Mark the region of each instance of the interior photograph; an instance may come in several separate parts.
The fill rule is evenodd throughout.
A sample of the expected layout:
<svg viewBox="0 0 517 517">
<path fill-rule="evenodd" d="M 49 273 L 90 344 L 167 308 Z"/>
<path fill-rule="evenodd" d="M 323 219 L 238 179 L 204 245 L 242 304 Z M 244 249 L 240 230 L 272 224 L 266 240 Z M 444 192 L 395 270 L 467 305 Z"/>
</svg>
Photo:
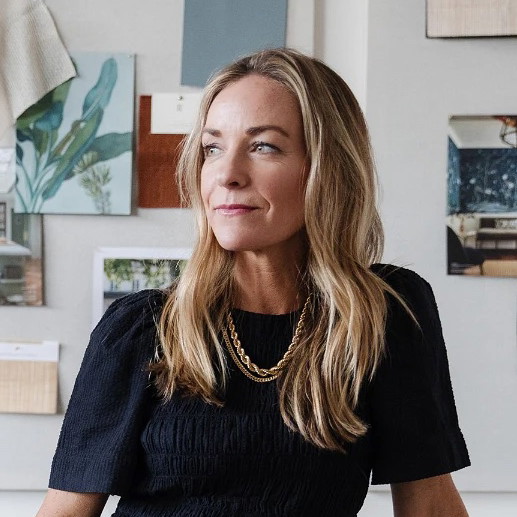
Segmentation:
<svg viewBox="0 0 517 517">
<path fill-rule="evenodd" d="M 491 116 L 452 116 L 449 121 L 448 166 L 447 265 L 449 274 L 500 276 L 512 277 L 517 275 L 517 141 L 516 137 L 517 115 L 495 115 Z"/>
</svg>

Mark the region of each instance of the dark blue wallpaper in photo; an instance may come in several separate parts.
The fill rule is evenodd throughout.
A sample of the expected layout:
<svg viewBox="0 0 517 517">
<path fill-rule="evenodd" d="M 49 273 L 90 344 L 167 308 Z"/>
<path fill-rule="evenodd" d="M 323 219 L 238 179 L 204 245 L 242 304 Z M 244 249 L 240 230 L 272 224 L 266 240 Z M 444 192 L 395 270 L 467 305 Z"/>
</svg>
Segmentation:
<svg viewBox="0 0 517 517">
<path fill-rule="evenodd" d="M 448 140 L 448 176 L 447 174 L 448 182 L 448 214 L 460 212 L 460 187 L 461 183 L 460 176 L 460 152 L 450 137 Z"/>
<path fill-rule="evenodd" d="M 449 138 L 448 161 L 448 197 L 449 213 L 464 212 L 499 213 L 517 211 L 517 149 L 511 148 L 486 149 L 482 148 L 474 149 L 458 149 Z"/>
</svg>

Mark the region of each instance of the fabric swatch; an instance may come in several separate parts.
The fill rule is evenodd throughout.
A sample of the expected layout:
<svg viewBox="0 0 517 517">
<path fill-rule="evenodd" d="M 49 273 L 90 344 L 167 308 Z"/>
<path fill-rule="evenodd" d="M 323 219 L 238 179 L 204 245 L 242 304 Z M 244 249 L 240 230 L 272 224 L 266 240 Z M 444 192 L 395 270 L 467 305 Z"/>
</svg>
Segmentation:
<svg viewBox="0 0 517 517">
<path fill-rule="evenodd" d="M 56 87 L 76 75 L 74 66 L 58 34 L 50 12 L 41 0 L 2 0 L 2 13 L 0 20 L 0 78 L 0 138 L 24 111 Z"/>
<path fill-rule="evenodd" d="M 175 172 L 181 143 L 186 135 L 180 134 L 151 134 L 151 110 L 152 96 L 140 96 L 139 113 L 139 122 L 137 155 L 138 193 L 138 206 L 144 208 L 180 208 L 180 199 L 175 179 Z"/>
</svg>

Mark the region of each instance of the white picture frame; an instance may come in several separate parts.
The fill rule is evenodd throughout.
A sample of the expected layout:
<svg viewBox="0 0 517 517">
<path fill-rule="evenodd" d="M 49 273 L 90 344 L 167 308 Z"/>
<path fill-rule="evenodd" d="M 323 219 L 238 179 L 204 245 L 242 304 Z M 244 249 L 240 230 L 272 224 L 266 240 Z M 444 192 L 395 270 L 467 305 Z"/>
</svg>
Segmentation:
<svg viewBox="0 0 517 517">
<path fill-rule="evenodd" d="M 109 304 L 117 298 L 133 292 L 148 288 L 163 288 L 170 284 L 175 277 L 179 275 L 179 264 L 190 259 L 192 252 L 192 248 L 160 247 L 102 247 L 95 250 L 93 260 L 92 295 L 92 328 L 98 323 Z M 116 278 L 112 275 L 116 272 L 115 266 L 122 267 L 124 273 Z M 146 267 L 148 272 L 154 268 L 151 280 L 142 269 L 142 264 Z M 107 288 L 108 281 L 112 283 L 112 289 Z M 106 269 L 109 263 L 111 278 Z M 177 274 L 172 268 L 177 269 Z"/>
</svg>

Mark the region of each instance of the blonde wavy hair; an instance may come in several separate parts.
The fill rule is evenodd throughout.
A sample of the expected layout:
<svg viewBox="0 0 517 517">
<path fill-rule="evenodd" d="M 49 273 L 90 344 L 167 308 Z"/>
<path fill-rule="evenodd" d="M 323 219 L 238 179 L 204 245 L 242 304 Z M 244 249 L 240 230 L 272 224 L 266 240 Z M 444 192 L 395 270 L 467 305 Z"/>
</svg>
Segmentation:
<svg viewBox="0 0 517 517">
<path fill-rule="evenodd" d="M 203 162 L 201 135 L 208 111 L 215 97 L 227 86 L 250 74 L 256 74 L 281 83 L 297 100 L 301 111 L 306 149 L 310 165 L 305 191 L 305 227 L 308 246 L 307 261 L 300 289 L 311 292 L 312 300 L 303 335 L 287 367 L 277 379 L 281 414 L 286 424 L 318 447 L 341 451 L 366 432 L 367 426 L 356 413 L 362 386 L 373 376 L 383 354 L 387 307 L 386 292 L 397 295 L 369 266 L 382 256 L 383 232 L 376 206 L 377 183 L 366 124 L 360 108 L 350 89 L 338 75 L 322 62 L 290 49 L 274 49 L 259 52 L 243 58 L 228 66 L 215 75 L 205 88 L 196 125 L 184 145 L 178 167 L 178 177 L 183 196 L 192 207 L 197 221 L 198 239 L 191 258 L 178 281 L 169 292 L 159 323 L 161 353 L 154 367 L 156 385 L 166 400 L 178 392 L 200 397 L 209 403 L 222 405 L 228 376 L 225 352 L 219 334 L 232 303 L 234 256 L 219 245 L 207 221 L 200 193 L 200 175 Z"/>
</svg>

